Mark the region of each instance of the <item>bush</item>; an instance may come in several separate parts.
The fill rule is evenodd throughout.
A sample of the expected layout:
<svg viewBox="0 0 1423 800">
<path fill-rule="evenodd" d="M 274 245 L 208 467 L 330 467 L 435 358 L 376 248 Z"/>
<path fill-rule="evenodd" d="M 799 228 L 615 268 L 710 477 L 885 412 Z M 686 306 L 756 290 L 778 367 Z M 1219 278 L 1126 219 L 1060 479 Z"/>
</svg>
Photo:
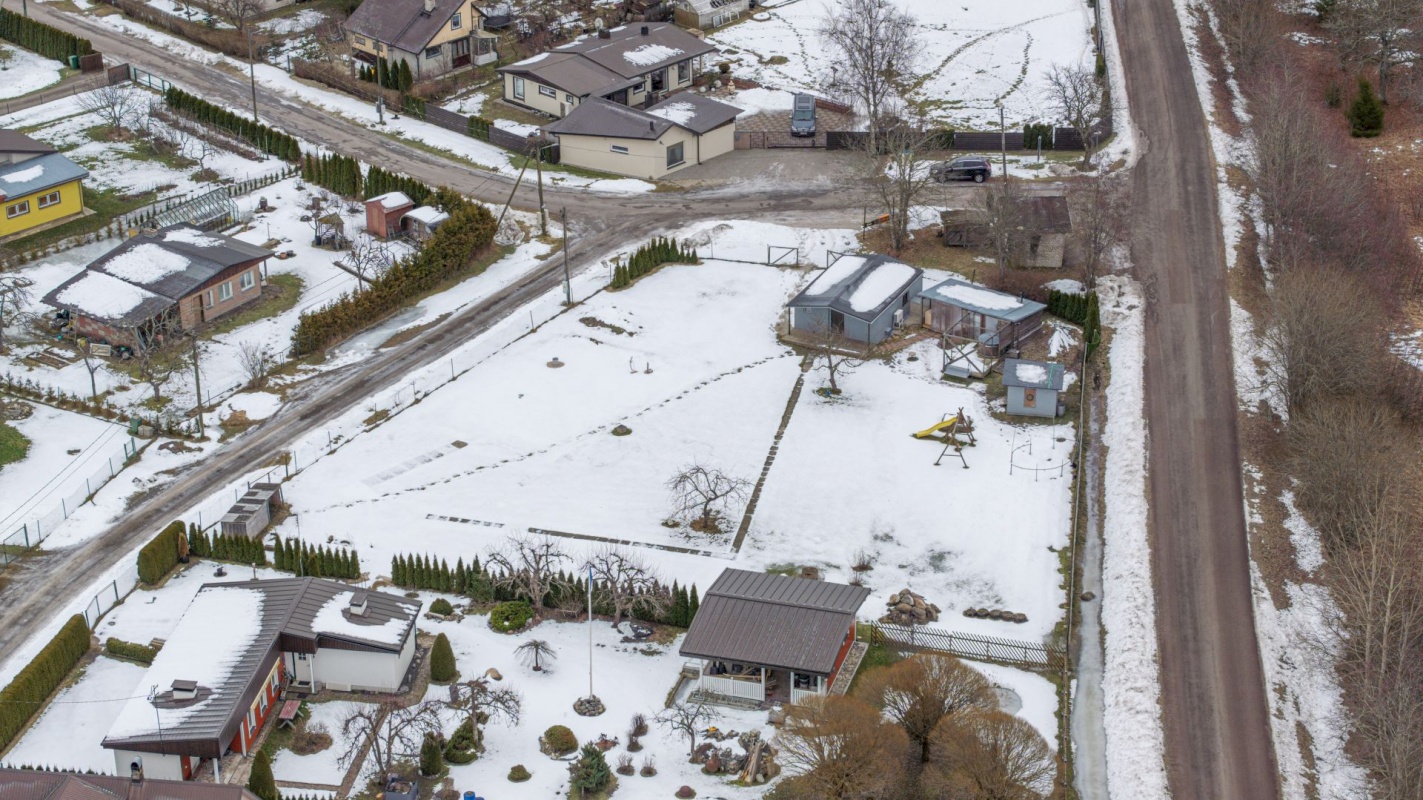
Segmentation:
<svg viewBox="0 0 1423 800">
<path fill-rule="evenodd" d="M 578 791 L 580 797 L 603 790 L 612 780 L 612 772 L 601 749 L 592 742 L 582 746 L 579 759 L 570 767 L 570 782 L 571 788 Z"/>
<path fill-rule="evenodd" d="M 508 601 L 496 605 L 491 611 L 489 617 L 489 625 L 493 630 L 503 633 L 512 633 L 523 629 L 533 617 L 533 611 L 531 605 L 525 601 Z"/>
<path fill-rule="evenodd" d="M 517 764 L 512 767 L 508 774 L 508 780 L 517 783 L 525 782 L 531 778 L 531 774 L 522 764 Z"/>
<path fill-rule="evenodd" d="M 1348 111 L 1351 137 L 1372 138 L 1381 135 L 1384 125 L 1384 108 L 1373 90 L 1370 81 L 1360 77 L 1356 96 Z"/>
<path fill-rule="evenodd" d="M 1051 125 L 1044 123 L 1029 123 L 1024 125 L 1024 150 L 1036 150 L 1041 145 L 1042 150 L 1051 150 L 1053 146 L 1053 130 Z"/>
<path fill-rule="evenodd" d="M 437 637 L 431 653 L 431 681 L 439 683 L 447 683 L 454 680 L 458 675 L 456 660 L 449 641 L 445 633 L 440 633 Z"/>
<path fill-rule="evenodd" d="M 261 800 L 281 800 L 281 796 L 275 781 L 270 762 L 270 758 L 265 750 L 259 750 L 254 760 L 246 788 Z"/>
<path fill-rule="evenodd" d="M 447 616 L 454 614 L 454 609 L 450 602 L 443 598 L 438 598 L 431 603 L 430 612 L 438 615 Z"/>
<path fill-rule="evenodd" d="M 136 662 L 145 665 L 151 665 L 159 649 L 113 638 L 105 640 L 104 649 L 107 654 L 114 657 Z"/>
<path fill-rule="evenodd" d="M 467 718 L 455 731 L 451 736 L 445 748 L 444 759 L 448 764 L 461 765 L 471 763 L 478 757 L 478 748 L 475 741 L 472 721 Z"/>
<path fill-rule="evenodd" d="M 419 765 L 420 775 L 428 777 L 439 775 L 445 771 L 445 766 L 443 756 L 444 749 L 438 736 L 432 733 L 427 733 L 424 738 L 420 753 Z"/>
<path fill-rule="evenodd" d="M 83 616 L 75 615 L 68 620 L 56 635 L 0 692 L 0 751 L 5 750 L 34 714 L 42 708 L 44 702 L 88 651 L 90 644 L 90 633 Z"/>
<path fill-rule="evenodd" d="M 560 757 L 573 753 L 579 747 L 577 738 L 568 727 L 561 725 L 554 725 L 547 729 L 543 736 L 543 742 L 546 749 L 552 754 Z"/>
<path fill-rule="evenodd" d="M 177 565 L 179 558 L 179 549 L 178 538 L 187 534 L 186 526 L 180 521 L 174 521 L 162 530 L 150 543 L 140 550 L 138 557 L 138 574 L 140 581 L 148 585 L 156 585 Z"/>
<path fill-rule="evenodd" d="M 167 106 L 199 123 L 225 131 L 267 154 L 275 156 L 289 162 L 299 162 L 302 157 L 300 145 L 294 137 L 250 120 L 198 97 L 170 86 L 164 93 L 164 101 Z"/>
</svg>

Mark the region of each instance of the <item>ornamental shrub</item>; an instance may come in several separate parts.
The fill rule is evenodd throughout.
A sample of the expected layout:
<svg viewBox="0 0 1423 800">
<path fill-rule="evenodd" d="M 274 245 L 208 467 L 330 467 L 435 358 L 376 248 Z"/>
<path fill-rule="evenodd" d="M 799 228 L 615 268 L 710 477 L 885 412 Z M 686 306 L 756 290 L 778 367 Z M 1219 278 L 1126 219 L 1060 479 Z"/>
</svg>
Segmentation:
<svg viewBox="0 0 1423 800">
<path fill-rule="evenodd" d="M 578 791 L 580 797 L 603 790 L 612 780 L 612 772 L 601 749 L 592 742 L 582 746 L 579 759 L 570 766 L 570 784 L 573 789 Z"/>
<path fill-rule="evenodd" d="M 478 748 L 475 741 L 472 721 L 466 718 L 451 736 L 445 748 L 444 759 L 448 764 L 461 765 L 470 763 L 478 758 Z"/>
<path fill-rule="evenodd" d="M 138 555 L 138 573 L 140 581 L 148 585 L 154 585 L 161 581 L 177 564 L 179 559 L 178 537 L 187 535 L 187 527 L 183 522 L 175 520 L 166 527 L 141 549 Z"/>
<path fill-rule="evenodd" d="M 493 630 L 503 633 L 512 633 L 523 629 L 533 617 L 533 611 L 531 605 L 524 601 L 507 601 L 497 605 L 490 611 L 489 624 Z"/>
<path fill-rule="evenodd" d="M 104 649 L 108 655 L 118 658 L 136 662 L 145 665 L 151 665 L 159 649 L 113 638 L 105 640 Z"/>
<path fill-rule="evenodd" d="M 577 738 L 568 727 L 561 725 L 554 725 L 547 729 L 543 736 L 543 743 L 546 749 L 554 756 L 561 757 L 573 753 L 579 747 Z"/>
<path fill-rule="evenodd" d="M 521 764 L 517 764 L 512 767 L 508 774 L 508 780 L 512 782 L 519 783 L 527 781 L 531 778 L 531 773 Z"/>
<path fill-rule="evenodd" d="M 439 683 L 447 683 L 454 680 L 458 674 L 456 662 L 449 640 L 445 634 L 441 633 L 437 637 L 431 653 L 431 681 Z"/>
<path fill-rule="evenodd" d="M 265 750 L 259 750 L 254 760 L 246 788 L 261 800 L 281 800 L 281 795 L 276 784 L 271 767 L 270 758 Z"/>
<path fill-rule="evenodd" d="M 431 603 L 430 612 L 439 615 L 448 616 L 454 613 L 453 607 L 449 601 L 443 598 L 438 598 Z"/>
<path fill-rule="evenodd" d="M 88 651 L 90 644 L 90 631 L 83 617 L 77 614 L 69 619 L 56 635 L 0 692 L 0 752 L 8 747 L 34 714 L 43 708 L 45 700 L 65 679 L 71 670 Z"/>
<path fill-rule="evenodd" d="M 438 736 L 432 733 L 427 733 L 421 746 L 419 765 L 421 775 L 428 777 L 439 775 L 445 771 L 445 767 L 443 755 L 443 747 Z"/>
</svg>

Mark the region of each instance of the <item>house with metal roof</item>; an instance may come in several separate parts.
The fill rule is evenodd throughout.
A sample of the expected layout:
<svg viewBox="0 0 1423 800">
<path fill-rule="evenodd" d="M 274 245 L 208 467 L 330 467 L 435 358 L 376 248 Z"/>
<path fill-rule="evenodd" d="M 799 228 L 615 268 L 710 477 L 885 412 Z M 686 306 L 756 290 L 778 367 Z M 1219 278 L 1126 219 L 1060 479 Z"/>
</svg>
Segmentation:
<svg viewBox="0 0 1423 800">
<path fill-rule="evenodd" d="M 787 304 L 789 329 L 814 335 L 830 332 L 850 340 L 871 345 L 879 344 L 910 319 L 911 303 L 919 294 L 923 271 L 887 256 L 842 254 Z"/>
<path fill-rule="evenodd" d="M 122 775 L 136 758 L 141 758 L 148 777 L 189 781 L 208 760 L 217 765 L 228 751 L 249 755 L 260 731 L 288 688 L 311 693 L 319 690 L 397 692 L 408 686 L 420 601 L 357 588 L 333 581 L 307 577 L 203 585 L 140 682 L 148 694 L 127 700 L 101 744 L 114 752 L 116 767 Z"/>
<path fill-rule="evenodd" d="M 800 702 L 811 696 L 845 693 L 866 647 L 855 640 L 856 613 L 870 593 L 863 587 L 727 568 L 706 592 L 678 652 L 696 661 L 699 695 L 709 700 L 753 703 Z"/>
<path fill-rule="evenodd" d="M 13 130 L 0 130 L 0 208 L 5 209 L 0 221 L 0 243 L 67 222 L 84 214 L 82 180 L 88 176 L 87 170 L 46 144 Z"/>
<path fill-rule="evenodd" d="M 995 358 L 1017 349 L 1022 343 L 1041 329 L 1046 308 L 1044 304 L 1015 295 L 998 291 L 958 278 L 950 278 L 923 291 L 920 295 L 924 326 L 944 335 L 947 342 L 959 345 L 970 343 L 986 349 Z"/>
<path fill-rule="evenodd" d="M 0 799 L 7 800 L 259 800 L 255 794 L 238 784 L 190 783 L 149 778 L 144 773 L 142 763 L 136 761 L 125 766 L 119 776 L 6 768 L 0 768 Z"/>
<path fill-rule="evenodd" d="M 1002 382 L 1006 390 L 1006 413 L 1016 415 L 1046 417 L 1056 417 L 1065 413 L 1065 408 L 1060 399 L 1065 385 L 1065 371 L 1062 365 L 1039 361 L 1009 358 L 1004 360 Z"/>
<path fill-rule="evenodd" d="M 695 78 L 705 67 L 705 58 L 718 49 L 671 23 L 641 23 L 607 29 L 499 68 L 504 80 L 503 99 L 510 103 L 561 118 L 589 98 L 602 98 L 622 105 L 647 108 L 658 103 L 671 94 L 691 87 Z"/>
<path fill-rule="evenodd" d="M 78 333 L 89 338 L 137 347 L 153 344 L 147 339 L 169 333 L 191 330 L 259 299 L 264 281 L 263 266 L 273 252 L 235 238 L 202 231 L 189 223 L 138 232 L 45 295 L 42 302 L 69 313 Z"/>
<path fill-rule="evenodd" d="M 693 93 L 684 93 L 669 98 L 643 111 L 597 97 L 590 98 L 576 107 L 568 115 L 543 128 L 559 140 L 561 163 L 638 178 L 656 179 L 686 167 L 703 163 L 733 150 L 735 146 L 735 119 L 742 109 Z"/>
<path fill-rule="evenodd" d="M 369 65 L 376 65 L 383 57 L 392 68 L 405 61 L 416 80 L 430 79 L 462 68 L 492 63 L 499 58 L 496 48 L 498 35 L 484 29 L 485 13 L 471 0 L 365 0 L 345 22 L 344 27 L 353 57 Z"/>
</svg>

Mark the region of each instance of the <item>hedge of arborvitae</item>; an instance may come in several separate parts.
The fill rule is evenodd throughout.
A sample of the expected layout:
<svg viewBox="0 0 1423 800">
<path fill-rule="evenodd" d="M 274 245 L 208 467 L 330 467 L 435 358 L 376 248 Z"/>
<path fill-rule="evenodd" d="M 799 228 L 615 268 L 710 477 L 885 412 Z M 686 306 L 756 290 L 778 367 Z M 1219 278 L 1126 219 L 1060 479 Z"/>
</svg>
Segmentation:
<svg viewBox="0 0 1423 800">
<path fill-rule="evenodd" d="M 452 569 L 447 560 L 425 555 L 397 555 L 391 561 L 391 583 L 400 588 L 435 591 L 467 596 L 476 602 L 505 602 L 522 599 L 512 588 L 498 586 L 477 557 L 468 566 L 461 557 Z M 671 587 L 657 585 L 653 591 L 665 594 L 669 602 L 663 613 L 651 617 L 637 609 L 631 614 L 633 618 L 681 627 L 689 626 L 700 605 L 696 586 L 680 586 L 675 580 Z M 562 601 L 571 597 L 586 597 L 588 586 L 585 576 L 560 572 L 558 582 L 566 588 L 549 590 L 542 599 L 545 607 L 556 606 Z M 598 600 L 595 592 L 594 612 L 598 614 L 612 615 L 612 606 Z"/>
<path fill-rule="evenodd" d="M 375 83 L 383 88 L 402 92 L 408 92 L 414 84 L 414 76 L 407 62 L 401 61 L 393 65 L 384 57 L 379 57 L 375 65 L 358 65 L 357 75 L 360 80 Z"/>
<path fill-rule="evenodd" d="M 623 288 L 666 263 L 694 264 L 698 263 L 698 258 L 693 247 L 680 244 L 670 238 L 658 237 L 633 253 L 626 264 L 617 267 L 611 284 L 612 288 Z"/>
<path fill-rule="evenodd" d="M 362 195 L 363 178 L 359 162 L 352 158 L 333 154 L 319 155 L 305 154 L 302 158 L 302 180 L 321 186 L 339 195 L 347 197 L 357 197 Z"/>
<path fill-rule="evenodd" d="M 467 129 L 467 135 L 486 141 L 490 140 L 490 133 L 491 121 L 477 116 L 472 116 L 468 118 Z"/>
<path fill-rule="evenodd" d="M 293 333 L 291 355 L 299 357 L 325 349 L 398 311 L 416 297 L 469 272 L 476 258 L 492 246 L 496 225 L 494 217 L 485 206 L 470 203 L 454 191 L 442 188 L 435 191 L 435 200 L 449 215 L 419 251 L 399 261 L 357 294 L 345 294 L 319 309 L 301 314 Z"/>
<path fill-rule="evenodd" d="M 70 55 L 86 56 L 94 52 L 91 42 L 7 9 L 0 9 L 0 37 L 43 56 L 67 63 Z"/>
<path fill-rule="evenodd" d="M 206 534 L 192 524 L 187 533 L 190 553 L 199 557 L 250 565 L 263 566 L 267 564 L 265 549 L 260 540 L 243 535 Z"/>
<path fill-rule="evenodd" d="M 361 575 L 361 567 L 358 555 L 352 549 L 308 546 L 301 540 L 289 540 L 285 542 L 278 536 L 274 536 L 273 562 L 276 569 L 306 576 L 330 578 L 359 579 Z"/>
<path fill-rule="evenodd" d="M 137 568 L 140 581 L 148 585 L 157 585 L 178 563 L 180 554 L 179 538 L 185 534 L 185 525 L 180 521 L 174 521 L 167 526 L 139 551 Z"/>
<path fill-rule="evenodd" d="M 366 173 L 363 183 L 363 198 L 369 199 L 396 191 L 402 192 L 417 206 L 422 205 L 434 194 L 434 190 L 419 180 L 408 176 L 388 171 L 373 165 Z"/>
<path fill-rule="evenodd" d="M 112 638 L 105 640 L 104 646 L 105 654 L 145 665 L 150 665 L 158 653 L 158 648 L 143 645 Z"/>
<path fill-rule="evenodd" d="M 1040 147 L 1044 150 L 1049 150 L 1053 148 L 1053 126 L 1045 123 L 1026 123 L 1024 127 L 1024 149 L 1035 150 Z"/>
<path fill-rule="evenodd" d="M 1098 295 L 1094 292 L 1086 293 L 1072 293 L 1050 290 L 1048 296 L 1047 309 L 1050 314 L 1081 324 L 1084 330 L 1084 341 L 1090 353 L 1101 343 L 1100 314 Z"/>
<path fill-rule="evenodd" d="M 75 615 L 68 620 L 56 635 L 0 692 L 0 752 L 8 747 L 33 716 L 40 710 L 48 697 L 54 692 L 90 648 L 90 633 L 83 616 Z"/>
<path fill-rule="evenodd" d="M 190 117 L 200 123 L 224 130 L 245 141 L 261 151 L 290 162 L 301 161 L 302 155 L 299 142 L 293 137 L 240 115 L 176 88 L 171 87 L 164 92 L 164 101 L 171 108 Z"/>
</svg>

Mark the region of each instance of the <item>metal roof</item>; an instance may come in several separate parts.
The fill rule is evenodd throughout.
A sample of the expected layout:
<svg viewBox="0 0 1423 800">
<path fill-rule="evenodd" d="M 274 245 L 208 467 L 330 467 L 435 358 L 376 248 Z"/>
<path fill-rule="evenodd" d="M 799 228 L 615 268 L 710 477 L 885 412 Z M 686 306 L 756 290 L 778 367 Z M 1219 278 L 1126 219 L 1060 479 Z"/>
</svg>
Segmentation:
<svg viewBox="0 0 1423 800">
<path fill-rule="evenodd" d="M 1011 322 L 1023 320 L 1045 310 L 1046 306 L 1041 303 L 994 290 L 959 278 L 950 278 L 923 291 L 920 295 L 934 302 L 952 305 L 989 317 Z"/>
<path fill-rule="evenodd" d="M 678 652 L 683 656 L 739 662 L 825 675 L 832 671 L 840 649 L 869 590 L 861 587 L 727 568 L 707 592 Z"/>
<path fill-rule="evenodd" d="M 559 47 L 556 52 L 576 53 L 624 77 L 630 78 L 645 75 L 685 60 L 717 51 L 716 47 L 670 23 L 632 23 L 609 30 L 609 37 L 605 39 L 597 35 L 585 37 L 570 45 Z M 664 55 L 652 61 L 653 55 Z M 641 34 L 644 28 L 648 34 Z"/>
<path fill-rule="evenodd" d="M 499 72 L 530 76 L 534 80 L 580 98 L 606 94 L 641 83 L 641 77 L 626 78 L 601 66 L 578 53 L 549 51 L 498 69 Z"/>
<path fill-rule="evenodd" d="M 433 0 L 433 11 L 426 13 L 423 0 L 366 0 L 350 16 L 344 24 L 346 30 L 384 43 L 409 53 L 421 53 L 435 35 L 443 30 L 454 14 L 464 6 L 464 0 Z M 462 21 L 463 29 L 471 32 L 478 29 L 478 24 L 472 21 Z M 478 8 L 475 13 L 484 14 Z"/>
<path fill-rule="evenodd" d="M 905 287 L 917 285 L 922 279 L 923 271 L 912 267 L 912 276 L 896 284 L 892 291 L 884 292 L 881 300 L 867 311 L 856 311 L 849 300 L 872 273 L 887 264 L 909 266 L 887 256 L 843 254 L 788 303 L 788 307 L 811 308 L 828 308 L 871 323 L 901 295 Z M 856 264 L 845 259 L 854 259 Z"/>
<path fill-rule="evenodd" d="M 240 785 L 148 779 L 135 783 L 127 776 L 118 776 L 53 772 L 0 768 L 0 800 L 117 800 L 257 800 L 256 796 Z"/>
<path fill-rule="evenodd" d="M 1061 391 L 1065 380 L 1065 371 L 1062 365 L 1032 360 L 1008 358 L 1004 360 L 1002 384 L 1006 387 L 1018 387 Z M 1036 379 L 1039 374 L 1042 379 Z"/>
<path fill-rule="evenodd" d="M 17 198 L 46 190 L 76 180 L 88 177 L 89 171 L 60 153 L 51 152 L 13 164 L 0 166 L 0 194 L 7 198 Z"/>
<path fill-rule="evenodd" d="M 17 131 L 8 129 L 0 129 L 0 153 L 14 153 L 39 154 L 56 152 L 56 148 Z"/>
<path fill-rule="evenodd" d="M 224 270 L 245 262 L 270 258 L 274 253 L 258 246 L 216 233 L 205 233 L 189 223 L 179 223 L 133 236 L 88 265 L 87 269 L 106 273 L 173 300 L 180 300 Z M 128 280 L 112 271 L 111 263 L 124 254 L 144 245 L 151 245 L 186 259 L 186 267 L 150 281 Z"/>
<path fill-rule="evenodd" d="M 546 126 L 544 131 L 558 135 L 571 135 L 656 140 L 674 126 L 672 122 L 615 102 L 596 97 L 589 97 L 562 118 Z"/>
<path fill-rule="evenodd" d="M 742 109 L 696 93 L 692 91 L 685 91 L 671 96 L 646 110 L 648 114 L 664 118 L 683 128 L 698 134 L 703 134 L 721 127 L 735 119 Z"/>
</svg>

